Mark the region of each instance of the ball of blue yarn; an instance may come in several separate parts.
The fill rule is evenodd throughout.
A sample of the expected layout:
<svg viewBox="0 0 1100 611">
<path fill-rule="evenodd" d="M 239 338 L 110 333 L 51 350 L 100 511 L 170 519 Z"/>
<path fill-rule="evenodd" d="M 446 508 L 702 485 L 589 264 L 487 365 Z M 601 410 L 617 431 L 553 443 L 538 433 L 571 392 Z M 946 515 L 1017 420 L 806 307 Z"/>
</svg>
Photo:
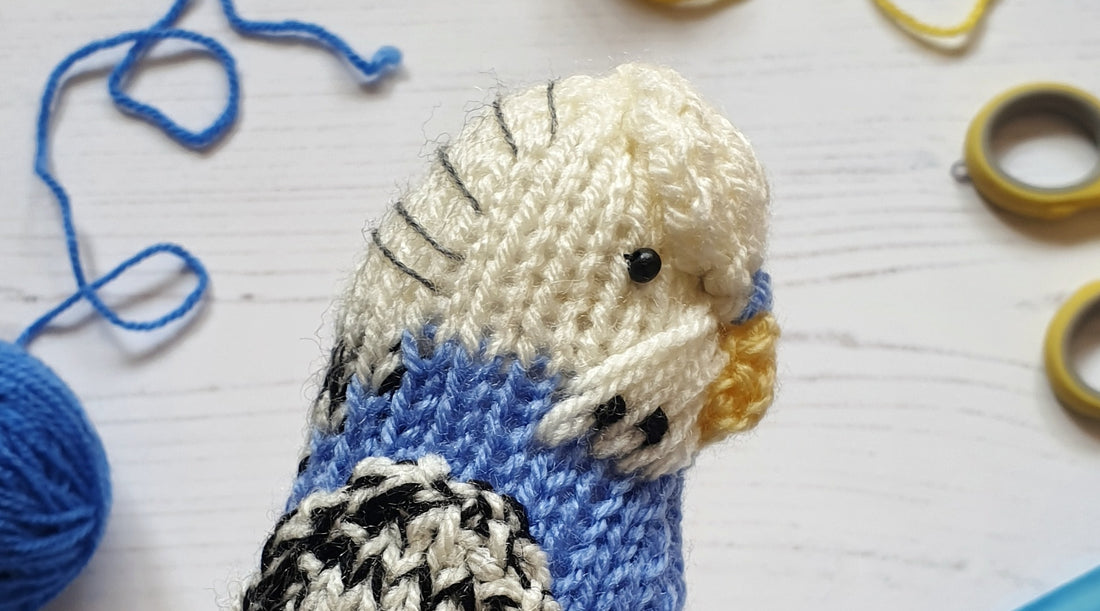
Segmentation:
<svg viewBox="0 0 1100 611">
<path fill-rule="evenodd" d="M 16 345 L 0 341 L 0 611 L 25 611 L 38 609 L 62 591 L 88 563 L 103 534 L 110 505 L 109 471 L 103 446 L 74 393 L 48 367 Z"/>
</svg>

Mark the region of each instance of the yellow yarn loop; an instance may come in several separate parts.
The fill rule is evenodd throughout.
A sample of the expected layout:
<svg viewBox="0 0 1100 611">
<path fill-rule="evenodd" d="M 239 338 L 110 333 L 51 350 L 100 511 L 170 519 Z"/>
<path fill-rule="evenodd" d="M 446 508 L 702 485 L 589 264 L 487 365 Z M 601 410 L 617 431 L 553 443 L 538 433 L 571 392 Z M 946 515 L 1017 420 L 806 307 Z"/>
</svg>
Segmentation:
<svg viewBox="0 0 1100 611">
<path fill-rule="evenodd" d="M 945 38 L 962 36 L 971 32 L 979 23 L 987 11 L 993 0 L 978 0 L 963 21 L 954 26 L 937 26 L 922 21 L 901 9 L 890 0 L 873 0 L 879 9 L 898 25 L 912 32 L 928 36 Z"/>
<path fill-rule="evenodd" d="M 771 314 L 760 314 L 747 323 L 738 325 L 723 325 L 719 331 L 720 350 L 729 357 L 728 363 L 719 376 L 708 388 L 706 402 L 698 420 L 701 444 L 713 443 L 733 433 L 750 429 L 761 419 L 773 398 L 776 367 L 776 342 L 779 336 L 779 326 Z"/>
<path fill-rule="evenodd" d="M 700 7 L 713 5 L 723 1 L 721 0 L 650 0 L 650 1 L 658 4 L 673 5 L 681 5 L 693 7 Z"/>
</svg>

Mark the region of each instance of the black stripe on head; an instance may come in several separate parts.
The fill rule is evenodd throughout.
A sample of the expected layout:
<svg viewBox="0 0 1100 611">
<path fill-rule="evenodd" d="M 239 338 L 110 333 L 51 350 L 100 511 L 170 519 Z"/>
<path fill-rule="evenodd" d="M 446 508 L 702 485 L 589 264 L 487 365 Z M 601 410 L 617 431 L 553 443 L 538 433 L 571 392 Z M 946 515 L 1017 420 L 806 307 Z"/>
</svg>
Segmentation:
<svg viewBox="0 0 1100 611">
<path fill-rule="evenodd" d="M 417 222 L 409 213 L 405 208 L 402 202 L 399 201 L 394 204 L 394 209 L 406 223 L 412 229 L 426 241 L 438 252 L 442 254 L 446 257 L 455 261 L 462 261 L 464 257 L 460 254 L 453 251 L 443 246 L 427 233 L 424 227 Z"/>
<path fill-rule="evenodd" d="M 390 262 L 401 271 L 416 280 L 431 291 L 437 293 L 438 289 L 432 282 L 425 278 L 397 259 L 393 252 L 391 251 L 382 244 L 378 229 L 376 227 L 371 233 L 373 243 Z"/>
<path fill-rule="evenodd" d="M 550 119 L 550 130 L 551 142 L 553 140 L 558 128 L 558 119 L 554 96 L 554 90 L 556 81 L 551 80 L 547 87 L 547 100 Z"/>
<path fill-rule="evenodd" d="M 501 103 L 501 99 L 498 97 L 493 103 L 494 114 L 503 133 L 503 137 L 510 148 L 514 158 L 518 156 L 518 150 L 513 136 L 505 121 L 502 110 Z"/>
<path fill-rule="evenodd" d="M 437 156 L 442 166 L 453 182 L 462 194 L 469 202 L 477 214 L 481 214 L 482 210 L 478 201 L 470 192 L 458 174 L 451 162 L 444 147 L 440 147 L 437 151 Z"/>
</svg>

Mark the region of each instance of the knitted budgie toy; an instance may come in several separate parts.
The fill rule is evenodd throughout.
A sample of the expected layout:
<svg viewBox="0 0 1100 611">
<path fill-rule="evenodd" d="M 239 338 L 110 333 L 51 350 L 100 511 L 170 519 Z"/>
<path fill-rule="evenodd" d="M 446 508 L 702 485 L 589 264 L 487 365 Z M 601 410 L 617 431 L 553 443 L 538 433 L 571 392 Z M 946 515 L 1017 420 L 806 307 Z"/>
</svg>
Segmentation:
<svg viewBox="0 0 1100 611">
<path fill-rule="evenodd" d="M 754 425 L 771 401 L 777 328 L 770 315 L 769 277 L 761 271 L 769 187 L 745 138 L 670 69 L 631 64 L 600 77 L 576 76 L 498 99 L 435 156 L 426 179 L 397 203 L 368 235 L 367 251 L 340 309 L 331 360 L 312 411 L 311 436 L 290 498 L 238 603 L 244 610 L 526 611 L 679 610 L 685 601 L 680 525 L 683 472 L 703 445 Z"/>
</svg>

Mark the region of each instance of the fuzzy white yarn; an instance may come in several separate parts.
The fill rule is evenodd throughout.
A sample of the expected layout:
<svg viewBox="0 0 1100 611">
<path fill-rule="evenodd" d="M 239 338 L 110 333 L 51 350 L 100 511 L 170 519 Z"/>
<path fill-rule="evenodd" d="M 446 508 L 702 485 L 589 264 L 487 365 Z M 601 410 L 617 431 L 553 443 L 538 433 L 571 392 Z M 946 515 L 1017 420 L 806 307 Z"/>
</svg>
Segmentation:
<svg viewBox="0 0 1100 611">
<path fill-rule="evenodd" d="M 620 468 L 656 476 L 685 466 L 699 447 L 695 424 L 705 390 L 726 362 L 717 345 L 716 326 L 733 320 L 749 300 L 752 274 L 762 265 L 768 188 L 762 170 L 745 138 L 679 75 L 667 68 L 628 63 L 601 77 L 577 76 L 505 97 L 482 116 L 471 120 L 442 156 L 454 169 L 455 177 L 438 158 L 423 183 L 402 198 L 402 210 L 391 210 L 377 228 L 377 244 L 370 244 L 346 300 L 337 332 L 358 358 L 353 372 L 376 386 L 397 366 L 397 356 L 387 351 L 404 333 L 435 324 L 437 341 L 455 338 L 470 350 L 515 357 L 528 364 L 542 355 L 565 380 L 566 398 L 554 407 L 539 427 L 539 439 L 554 445 L 590 432 L 596 406 L 618 395 L 625 399 L 629 415 L 594 438 L 593 453 L 618 459 Z M 630 280 L 623 255 L 644 247 L 658 251 L 664 266 L 655 280 L 641 285 Z M 669 418 L 669 431 L 659 443 L 644 448 L 636 424 L 660 405 Z M 329 411 L 316 409 L 315 425 L 331 429 Z"/>
</svg>

